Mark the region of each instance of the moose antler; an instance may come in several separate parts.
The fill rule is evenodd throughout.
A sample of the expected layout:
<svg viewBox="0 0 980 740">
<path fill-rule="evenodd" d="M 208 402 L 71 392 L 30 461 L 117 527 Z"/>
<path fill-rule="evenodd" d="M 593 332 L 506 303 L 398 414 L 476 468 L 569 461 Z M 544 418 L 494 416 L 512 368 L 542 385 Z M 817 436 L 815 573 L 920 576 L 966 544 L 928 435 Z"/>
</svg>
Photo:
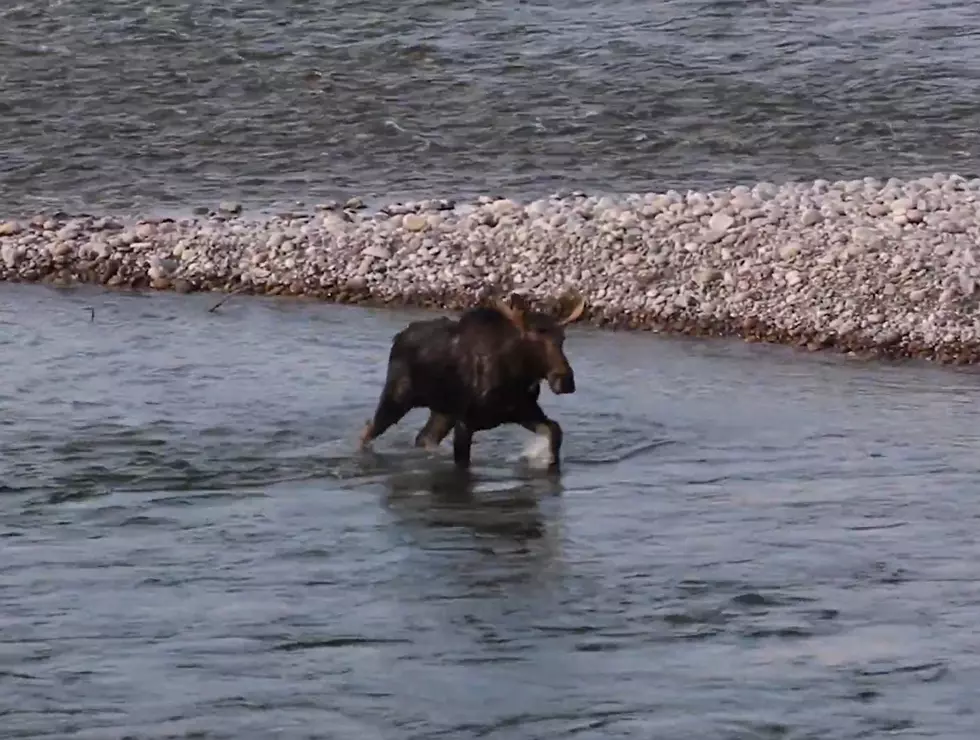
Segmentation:
<svg viewBox="0 0 980 740">
<path fill-rule="evenodd" d="M 494 307 L 503 314 L 516 326 L 523 332 L 526 328 L 525 315 L 529 308 L 526 298 L 522 295 L 513 292 L 510 297 L 509 301 L 498 296 L 494 301 Z"/>
<path fill-rule="evenodd" d="M 569 291 L 561 302 L 566 304 L 571 304 L 571 310 L 563 318 L 559 319 L 559 324 L 563 325 L 567 325 L 579 319 L 584 312 L 586 304 L 585 297 L 577 291 Z"/>
</svg>

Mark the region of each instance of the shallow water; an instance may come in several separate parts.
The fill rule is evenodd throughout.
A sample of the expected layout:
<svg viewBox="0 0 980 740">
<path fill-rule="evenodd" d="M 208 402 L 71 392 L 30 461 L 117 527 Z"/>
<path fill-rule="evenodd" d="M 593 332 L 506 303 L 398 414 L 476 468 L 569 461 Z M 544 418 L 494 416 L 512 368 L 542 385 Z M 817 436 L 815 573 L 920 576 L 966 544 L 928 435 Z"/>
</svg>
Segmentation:
<svg viewBox="0 0 980 740">
<path fill-rule="evenodd" d="M 457 0 L 331 0 L 166 0 L 36 0 L 6 3 L 0 11 L 0 215 L 43 208 L 177 210 L 230 198 L 260 207 L 358 194 L 448 196 L 490 192 L 535 197 L 559 188 L 617 191 L 726 186 L 759 180 L 920 175 L 953 170 L 968 176 L 980 172 L 980 4 L 963 0 L 668 0 L 652 3 L 635 0 Z"/>
<path fill-rule="evenodd" d="M 0 285 L 0 351 L 6 363 L 0 402 L 0 717 L 3 738 L 686 738 L 974 737 L 980 676 L 977 492 L 980 381 L 974 373 L 915 364 L 883 365 L 724 341 L 693 341 L 572 328 L 567 346 L 580 383 L 574 397 L 542 396 L 546 409 L 566 428 L 564 471 L 557 484 L 517 460 L 531 436 L 521 430 L 499 430 L 476 438 L 472 481 L 454 476 L 448 446 L 432 456 L 409 447 L 425 416 L 417 411 L 378 442 L 375 454 L 356 455 L 353 443 L 377 396 L 390 337 L 412 314 L 282 300 L 236 298 L 209 314 L 214 297 L 115 294 Z"/>
</svg>

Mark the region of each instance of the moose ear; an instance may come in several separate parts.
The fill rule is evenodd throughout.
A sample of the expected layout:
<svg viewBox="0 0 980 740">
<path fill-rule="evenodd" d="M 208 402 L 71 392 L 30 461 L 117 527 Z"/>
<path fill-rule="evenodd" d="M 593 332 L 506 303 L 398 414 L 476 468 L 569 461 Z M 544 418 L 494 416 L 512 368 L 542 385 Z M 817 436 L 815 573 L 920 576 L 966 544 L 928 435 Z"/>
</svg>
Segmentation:
<svg viewBox="0 0 980 740">
<path fill-rule="evenodd" d="M 525 298 L 518 294 L 512 294 L 509 302 L 498 298 L 495 302 L 496 308 L 502 313 L 523 333 L 527 331 L 526 314 L 528 306 Z"/>
<path fill-rule="evenodd" d="M 579 294 L 572 293 L 563 301 L 566 305 L 571 304 L 571 309 L 563 318 L 559 319 L 558 323 L 563 326 L 572 323 L 581 317 L 584 312 L 585 306 L 585 298 Z"/>
</svg>

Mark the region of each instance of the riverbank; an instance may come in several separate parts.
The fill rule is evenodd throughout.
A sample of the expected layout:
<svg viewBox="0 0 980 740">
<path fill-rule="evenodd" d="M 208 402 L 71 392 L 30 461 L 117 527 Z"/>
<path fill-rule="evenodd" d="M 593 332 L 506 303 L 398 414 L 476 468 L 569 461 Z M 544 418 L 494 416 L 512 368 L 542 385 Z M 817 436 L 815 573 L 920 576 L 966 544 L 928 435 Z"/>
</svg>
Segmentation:
<svg viewBox="0 0 980 740">
<path fill-rule="evenodd" d="M 108 216 L 41 215 L 27 221 L 0 221 L 0 279 L 65 284 L 83 282 L 121 288 L 276 294 L 312 297 L 337 302 L 463 309 L 482 301 L 494 290 L 524 291 L 548 306 L 571 287 L 585 295 L 588 307 L 583 319 L 596 325 L 702 336 L 724 336 L 889 357 L 913 357 L 960 364 L 980 362 L 980 318 L 977 314 L 980 246 L 980 179 L 940 175 L 910 181 L 865 179 L 844 182 L 766 183 L 711 192 L 668 192 L 599 197 L 574 192 L 528 203 L 486 197 L 470 203 L 435 200 L 390 205 L 371 212 L 358 200 L 323 205 L 313 212 L 249 218 L 232 202 L 190 219 L 159 218 L 128 221 Z"/>
</svg>

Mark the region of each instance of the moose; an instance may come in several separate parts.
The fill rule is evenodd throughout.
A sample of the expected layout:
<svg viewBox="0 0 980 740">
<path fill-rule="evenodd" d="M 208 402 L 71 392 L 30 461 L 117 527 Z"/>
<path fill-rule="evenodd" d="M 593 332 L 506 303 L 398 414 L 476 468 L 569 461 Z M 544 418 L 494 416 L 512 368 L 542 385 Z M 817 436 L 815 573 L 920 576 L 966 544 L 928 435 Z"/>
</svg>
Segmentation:
<svg viewBox="0 0 980 740">
<path fill-rule="evenodd" d="M 538 403 L 541 380 L 545 380 L 556 395 L 576 392 L 574 372 L 564 353 L 565 327 L 580 318 L 585 308 L 584 298 L 572 296 L 561 303 L 572 307 L 557 317 L 531 309 L 525 297 L 513 293 L 508 301 L 496 297 L 491 306 L 472 307 L 455 320 L 447 317 L 414 321 L 393 337 L 384 385 L 372 419 L 363 427 L 358 446 L 362 451 L 414 408 L 429 408 L 430 416 L 415 438 L 415 447 L 435 449 L 452 430 L 454 463 L 463 470 L 470 467 L 473 433 L 515 423 L 534 433 L 548 436 L 551 455 L 549 471 L 557 474 L 563 433 L 559 424 L 547 416 Z"/>
</svg>

